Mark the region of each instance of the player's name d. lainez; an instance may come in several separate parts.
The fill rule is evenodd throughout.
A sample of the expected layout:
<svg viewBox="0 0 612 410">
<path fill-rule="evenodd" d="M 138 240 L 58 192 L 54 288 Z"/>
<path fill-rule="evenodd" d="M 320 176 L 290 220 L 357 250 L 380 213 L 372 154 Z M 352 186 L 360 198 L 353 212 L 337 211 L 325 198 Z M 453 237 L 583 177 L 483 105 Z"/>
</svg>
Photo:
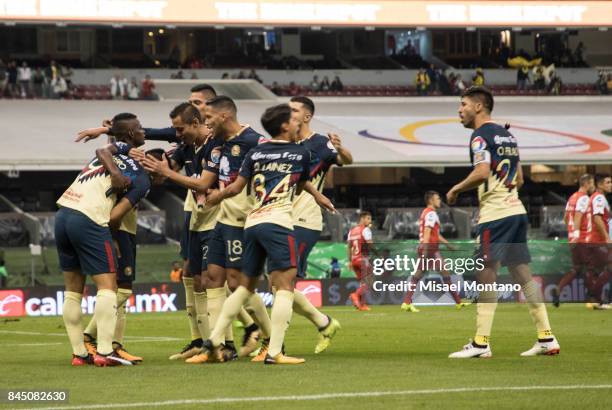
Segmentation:
<svg viewBox="0 0 612 410">
<path fill-rule="evenodd" d="M 408 291 L 433 292 L 448 292 L 450 291 L 459 292 L 463 291 L 468 292 L 481 292 L 485 291 L 504 292 L 517 292 L 521 290 L 520 284 L 504 284 L 495 282 L 490 284 L 478 283 L 474 281 L 463 281 L 449 284 L 435 281 L 420 281 L 416 284 L 409 280 L 404 280 L 394 283 L 387 283 L 380 281 L 373 281 L 373 290 L 379 292 L 404 292 Z"/>
</svg>

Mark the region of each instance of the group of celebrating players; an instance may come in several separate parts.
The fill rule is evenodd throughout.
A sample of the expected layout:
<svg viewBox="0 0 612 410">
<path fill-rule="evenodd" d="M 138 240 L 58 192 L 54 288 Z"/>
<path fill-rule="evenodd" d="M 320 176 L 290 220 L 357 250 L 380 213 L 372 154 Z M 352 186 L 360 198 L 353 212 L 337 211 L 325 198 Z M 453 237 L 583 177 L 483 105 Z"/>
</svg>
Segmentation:
<svg viewBox="0 0 612 410">
<path fill-rule="evenodd" d="M 132 365 L 144 360 L 124 349 L 125 311 L 135 273 L 136 207 L 152 185 L 169 180 L 187 189 L 185 227 L 181 245 L 185 266 L 183 280 L 192 342 L 169 358 L 190 363 L 224 362 L 251 355 L 252 361 L 270 364 L 300 364 L 305 360 L 285 355 L 283 342 L 293 311 L 309 319 L 320 333 L 315 353 L 326 351 L 341 324 L 319 311 L 294 287 L 295 277 L 305 277 L 308 255 L 322 233 L 321 207 L 335 213 L 332 203 L 321 193 L 326 174 L 332 165 L 352 164 L 352 157 L 336 134 L 320 135 L 309 129 L 316 107 L 308 97 L 293 97 L 289 103 L 270 107 L 261 116 L 261 124 L 271 139 L 238 121 L 236 104 L 229 96 L 217 96 L 212 86 L 204 84 L 192 88 L 189 101 L 178 105 L 170 113 L 172 127 L 160 129 L 143 128 L 135 114 L 120 113 L 102 127 L 82 131 L 76 140 L 88 140 L 107 133 L 112 142 L 100 149 L 58 201 L 59 210 L 56 217 L 56 241 L 66 287 L 63 317 L 73 351 L 72 365 Z M 507 266 L 514 280 L 521 286 L 537 331 L 537 342 L 521 356 L 557 355 L 561 348 L 552 331 L 538 285 L 532 280 L 527 242 L 528 217 L 517 193 L 523 181 L 516 138 L 505 127 L 492 122 L 493 96 L 485 87 L 471 87 L 462 95 L 459 115 L 463 126 L 474 130 L 470 140 L 471 173 L 445 195 L 448 204 L 453 205 L 460 193 L 477 188 L 480 203 L 479 230 L 480 253 L 486 262 L 484 269 L 476 274 L 478 282 L 494 284 L 499 266 Z M 350 265 L 363 284 L 350 298 L 359 310 L 369 310 L 364 298 L 369 272 L 366 249 L 372 242 L 369 213 L 363 212 L 359 224 L 348 235 Z M 477 329 L 475 338 L 460 350 L 451 354 L 451 358 L 492 357 L 489 340 L 497 301 L 496 291 L 481 291 L 477 302 Z M 435 212 L 442 200 L 439 194 L 433 191 L 426 194 L 427 207 L 421 216 L 420 255 L 439 259 L 438 241 L 446 242 L 439 232 L 439 221 Z M 579 214 L 588 214 L 597 233 L 608 218 L 609 206 L 602 195 L 592 197 L 589 214 L 583 206 L 590 186 L 581 178 L 580 196 L 574 199 L 569 226 L 584 226 Z M 81 302 L 85 280 L 90 274 L 97 288 L 95 312 L 86 330 L 82 328 Z M 265 269 L 275 295 L 270 317 L 255 289 Z M 170 157 L 162 150 L 140 151 L 146 138 L 180 143 Z M 242 322 L 245 331 L 241 347 L 235 348 L 232 323 L 235 318 Z M 595 180 L 600 192 L 610 192 L 610 177 Z M 570 229 L 571 240 L 582 238 L 582 228 Z M 402 309 L 416 312 L 408 293 Z M 466 305 L 454 294 L 458 308 Z M 411 279 L 415 282 L 423 276 L 421 271 Z M 445 281 L 451 281 L 448 272 L 443 272 Z M 572 281 L 569 275 L 559 286 Z"/>
<path fill-rule="evenodd" d="M 72 364 L 105 366 L 137 364 L 142 358 L 128 353 L 122 344 L 125 327 L 125 303 L 130 298 L 135 266 L 135 228 L 136 206 L 153 184 L 169 180 L 187 188 L 185 233 L 189 236 L 180 242 L 186 262 L 183 280 L 192 341 L 179 352 L 170 356 L 170 360 L 184 360 L 188 363 L 223 362 L 257 353 L 251 361 L 269 364 L 299 364 L 305 360 L 284 355 L 284 335 L 294 311 L 310 320 L 320 333 L 315 353 L 326 351 L 340 326 L 338 321 L 320 312 L 294 286 L 295 277 L 305 277 L 307 257 L 322 231 L 321 206 L 335 213 L 332 203 L 320 193 L 330 166 L 350 164 L 353 158 L 336 134 L 323 135 L 312 132 L 309 125 L 315 111 L 314 103 L 306 97 L 294 97 L 289 104 L 282 104 L 268 108 L 261 117 L 261 125 L 272 138 L 265 137 L 237 120 L 237 108 L 232 98 L 217 95 L 210 85 L 203 84 L 192 88 L 189 101 L 178 105 L 171 112 L 172 127 L 163 129 L 143 129 L 136 115 L 124 113 L 117 115 L 102 127 L 82 131 L 76 140 L 89 140 L 106 132 L 115 141 L 96 151 L 96 156 L 80 174 L 58 201 L 59 210 L 56 221 L 57 247 L 66 284 L 66 294 L 63 317 L 73 350 Z M 86 329 L 82 330 L 80 302 L 86 275 L 91 275 L 98 290 L 93 318 Z M 265 268 L 275 295 L 273 308 L 269 317 L 262 299 L 254 290 Z M 181 143 L 170 157 L 161 150 L 141 151 L 145 138 Z M 245 330 L 242 346 L 236 350 L 231 323 L 235 317 L 241 321 Z"/>
</svg>

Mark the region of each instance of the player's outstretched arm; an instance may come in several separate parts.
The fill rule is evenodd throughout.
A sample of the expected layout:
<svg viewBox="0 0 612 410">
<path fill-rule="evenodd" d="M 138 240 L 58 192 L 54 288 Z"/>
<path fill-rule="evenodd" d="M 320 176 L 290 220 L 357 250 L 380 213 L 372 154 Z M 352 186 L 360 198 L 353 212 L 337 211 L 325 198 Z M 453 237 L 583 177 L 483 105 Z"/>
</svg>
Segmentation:
<svg viewBox="0 0 612 410">
<path fill-rule="evenodd" d="M 308 193 L 313 196 L 318 205 L 328 210 L 328 211 L 333 214 L 337 212 L 332 202 L 327 197 L 322 194 L 308 181 L 306 181 L 303 188 Z M 300 191 L 302 190 L 298 190 L 298 192 Z"/>
<path fill-rule="evenodd" d="M 329 136 L 330 141 L 339 154 L 337 160 L 339 165 L 349 165 L 353 163 L 353 159 L 352 155 L 349 150 L 348 150 L 342 145 L 341 138 L 337 134 L 333 133 L 328 133 L 328 138 Z"/>
<path fill-rule="evenodd" d="M 150 156 L 147 156 L 140 162 L 146 170 L 152 173 L 166 177 L 171 181 L 188 189 L 192 189 L 201 192 L 205 192 L 212 187 L 217 178 L 217 174 L 209 171 L 203 171 L 200 178 L 194 178 L 183 175 L 171 169 L 167 161 L 164 157 L 162 161 L 156 159 Z"/>
<path fill-rule="evenodd" d="M 110 128 L 102 126 L 104 127 L 97 127 L 85 129 L 80 131 L 75 139 L 75 142 L 87 142 L 91 140 L 95 139 L 104 134 L 108 134 Z"/>
<path fill-rule="evenodd" d="M 166 141 L 170 143 L 182 142 L 176 137 L 176 130 L 172 127 L 168 127 L 166 128 L 144 128 L 146 140 L 151 140 Z M 75 142 L 86 142 L 95 139 L 104 134 L 110 134 L 111 130 L 111 125 L 109 120 L 105 120 L 102 127 L 98 127 L 90 128 L 80 131 L 75 139 Z"/>
<path fill-rule="evenodd" d="M 476 188 L 486 181 L 488 177 L 490 164 L 487 162 L 483 162 L 476 165 L 472 171 L 464 180 L 452 187 L 450 191 L 446 195 L 447 202 L 450 206 L 454 204 L 459 194 Z"/>
<path fill-rule="evenodd" d="M 111 185 L 114 191 L 122 192 L 130 185 L 130 179 L 122 174 L 112 158 L 118 151 L 116 145 L 112 144 L 96 149 L 96 155 L 99 161 L 110 174 L 111 180 Z"/>
<path fill-rule="evenodd" d="M 212 206 L 216 205 L 220 203 L 225 199 L 230 198 L 239 194 L 246 186 L 248 182 L 247 178 L 241 175 L 239 175 L 234 182 L 224 188 L 224 189 L 212 192 L 207 197 L 206 206 Z"/>
</svg>

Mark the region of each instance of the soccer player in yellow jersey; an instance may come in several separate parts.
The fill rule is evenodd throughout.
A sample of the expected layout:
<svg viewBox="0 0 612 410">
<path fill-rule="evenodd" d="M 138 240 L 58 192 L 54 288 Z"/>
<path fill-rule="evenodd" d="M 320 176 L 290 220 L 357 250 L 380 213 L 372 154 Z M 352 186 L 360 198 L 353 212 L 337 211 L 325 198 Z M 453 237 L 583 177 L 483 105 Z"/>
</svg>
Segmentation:
<svg viewBox="0 0 612 410">
<path fill-rule="evenodd" d="M 203 171 L 199 178 L 189 178 L 172 171 L 165 162 L 149 158 L 145 159 L 143 163 L 148 170 L 158 173 L 187 188 L 204 194 L 218 182 L 220 187 L 227 186 L 237 178 L 240 167 L 248 151 L 265 138 L 247 125 L 239 124 L 237 117 L 237 108 L 231 97 L 219 96 L 206 102 L 205 121 L 215 137 L 223 139 L 218 173 Z M 208 269 L 206 275 L 206 289 L 210 328 L 214 327 L 226 297 L 226 283 L 231 290 L 236 288 L 242 267 L 243 233 L 246 217 L 253 205 L 245 192 L 221 203 L 216 225 L 208 240 Z M 270 320 L 262 299 L 258 294 L 254 294 L 247 304 L 264 339 L 269 338 L 271 327 Z M 255 332 L 253 326 L 245 325 L 245 339 L 239 353 L 241 357 L 247 355 L 257 348 L 259 332 Z M 241 320 L 245 315 L 241 314 Z"/>
<path fill-rule="evenodd" d="M 476 275 L 481 284 L 494 284 L 500 266 L 507 266 L 512 278 L 520 284 L 528 304 L 530 314 L 536 326 L 538 340 L 532 348 L 522 353 L 521 356 L 554 355 L 559 353 L 560 347 L 551 330 L 545 305 L 542 300 L 540 288 L 533 280 L 529 266 L 530 256 L 527 244 L 528 221 L 525 209 L 518 195 L 518 190 L 524 183 L 516 138 L 505 127 L 492 122 L 491 117 L 494 103 L 492 93 L 484 87 L 470 87 L 462 95 L 459 111 L 460 120 L 464 127 L 474 130 L 470 140 L 470 158 L 474 168 L 470 174 L 447 193 L 448 204 L 455 204 L 458 194 L 478 188 L 480 212 L 478 225 L 480 248 L 479 257 L 484 260 L 485 268 Z M 497 294 L 495 290 L 480 291 L 477 306 L 477 328 L 475 338 L 461 350 L 451 354 L 451 358 L 491 357 L 490 334 L 497 303 Z"/>
<path fill-rule="evenodd" d="M 314 187 L 320 192 L 322 191 L 328 171 L 334 165 L 342 166 L 351 164 L 353 160 L 351 153 L 342 144 L 339 136 L 331 133 L 326 136 L 311 131 L 310 125 L 315 113 L 315 104 L 310 98 L 303 96 L 292 97 L 289 103 L 290 107 L 298 113 L 301 123 L 298 140 L 310 153 L 309 180 Z M 308 256 L 318 240 L 322 230 L 322 212 L 314 197 L 306 192 L 302 192 L 295 199 L 293 209 L 293 217 L 294 229 L 298 250 L 298 257 L 297 278 L 306 278 L 307 262 Z M 315 348 L 315 353 L 321 353 L 327 349 L 340 326 L 339 322 L 317 310 L 302 293 L 296 290 L 294 301 L 294 311 L 311 321 L 317 328 L 319 332 L 319 340 Z"/>
<path fill-rule="evenodd" d="M 262 125 L 273 139 L 260 144 L 247 153 L 238 175 L 233 182 L 208 197 L 208 204 L 215 204 L 232 198 L 245 191 L 254 202 L 254 206 L 246 218 L 244 235 L 245 247 L 243 268 L 238 287 L 226 301 L 210 339 L 204 342 L 204 346 L 209 350 L 209 361 L 225 361 L 221 351 L 223 339 L 223 330 L 254 292 L 265 263 L 276 291 L 272 313 L 272 329 L 269 345 L 264 364 L 300 364 L 305 360 L 286 356 L 282 352 L 284 336 L 292 315 L 297 259 L 297 249 L 293 226 L 292 212 L 294 196 L 305 187 L 316 199 L 319 204 L 333 210 L 331 203 L 308 182 L 309 174 L 310 154 L 304 146 L 295 143 L 301 123 L 300 116 L 285 103 L 267 109 L 261 117 Z"/>
<path fill-rule="evenodd" d="M 120 364 L 132 364 L 117 355 L 112 346 L 112 341 L 116 326 L 116 257 L 112 243 L 111 230 L 118 229 L 123 218 L 149 190 L 150 180 L 137 161 L 127 156 L 131 145 L 119 142 L 103 149 L 97 149 L 97 157 L 85 167 L 57 202 L 60 209 L 56 214 L 55 233 L 57 250 L 66 288 L 63 310 L 64 323 L 73 349 L 72 366 L 80 366 L 93 363 L 98 366 L 110 366 Z M 81 320 L 81 300 L 87 274 L 91 276 L 98 289 L 94 314 L 97 323 L 99 344 L 93 359 L 85 347 Z M 115 117 L 120 138 L 135 145 L 143 145 L 144 133 L 136 116 L 132 114 L 123 114 Z M 119 188 L 118 194 L 113 188 Z"/>
</svg>

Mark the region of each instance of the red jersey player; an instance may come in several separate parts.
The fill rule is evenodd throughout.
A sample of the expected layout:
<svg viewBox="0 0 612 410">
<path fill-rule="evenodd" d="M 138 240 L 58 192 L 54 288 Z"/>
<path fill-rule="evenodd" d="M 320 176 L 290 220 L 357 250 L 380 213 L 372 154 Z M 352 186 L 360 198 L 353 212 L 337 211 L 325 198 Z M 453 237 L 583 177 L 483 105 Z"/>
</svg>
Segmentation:
<svg viewBox="0 0 612 410">
<path fill-rule="evenodd" d="M 359 224 L 351 229 L 348 235 L 347 242 L 347 254 L 350 268 L 355 274 L 360 283 L 360 287 L 355 292 L 351 293 L 350 297 L 353 304 L 358 310 L 366 311 L 370 309 L 365 301 L 365 293 L 368 288 L 368 282 L 371 278 L 371 268 L 369 258 L 369 253 L 372 248 L 373 241 L 370 226 L 372 221 L 371 212 L 364 211 L 360 213 Z"/>
<path fill-rule="evenodd" d="M 448 242 L 440 233 L 440 222 L 436 210 L 440 208 L 441 204 L 441 198 L 438 192 L 434 191 L 426 191 L 425 198 L 426 207 L 422 212 L 419 219 L 419 245 L 417 249 L 417 254 L 421 261 L 421 265 L 411 278 L 411 285 L 404 298 L 401 309 L 405 311 L 416 313 L 420 311 L 412 305 L 412 297 L 417 284 L 420 280 L 426 267 L 424 262 L 427 261 L 427 265 L 439 266 L 445 284 L 450 285 L 451 281 L 450 273 L 443 269 L 443 261 L 439 249 L 440 242 L 444 243 L 447 247 L 451 248 Z M 455 291 L 450 291 L 458 309 L 469 304 L 468 302 L 461 302 L 459 294 Z"/>
<path fill-rule="evenodd" d="M 590 208 L 587 216 L 590 227 L 590 231 L 587 240 L 588 244 L 588 253 L 590 264 L 590 268 L 586 275 L 586 284 L 592 297 L 593 297 L 600 303 L 594 304 L 589 304 L 586 306 L 595 309 L 609 309 L 609 304 L 603 304 L 601 295 L 603 287 L 609 278 L 611 261 L 610 258 L 610 241 L 609 228 L 610 206 L 605 196 L 612 191 L 612 177 L 605 175 L 597 174 L 595 177 L 595 191 L 590 198 Z"/>
<path fill-rule="evenodd" d="M 553 290 L 553 303 L 555 307 L 559 307 L 560 299 L 559 301 L 560 294 L 566 285 L 571 283 L 578 273 L 583 273 L 588 263 L 588 258 L 585 249 L 585 244 L 589 233 L 588 214 L 590 202 L 589 197 L 594 190 L 594 179 L 592 175 L 588 174 L 584 174 L 579 179 L 579 190 L 570 196 L 565 208 L 564 221 L 568 228 L 568 238 L 572 259 L 572 269 L 562 277 L 556 289 Z"/>
</svg>

